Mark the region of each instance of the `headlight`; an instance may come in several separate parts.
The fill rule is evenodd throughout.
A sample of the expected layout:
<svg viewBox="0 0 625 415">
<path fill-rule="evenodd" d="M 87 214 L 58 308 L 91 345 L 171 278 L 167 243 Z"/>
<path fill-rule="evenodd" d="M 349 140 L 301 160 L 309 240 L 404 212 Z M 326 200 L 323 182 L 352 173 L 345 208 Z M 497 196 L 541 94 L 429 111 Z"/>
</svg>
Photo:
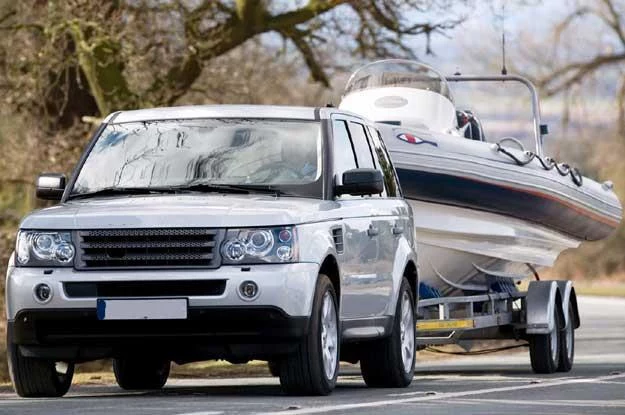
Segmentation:
<svg viewBox="0 0 625 415">
<path fill-rule="evenodd" d="M 294 227 L 280 227 L 278 228 L 252 229 L 236 229 L 228 230 L 221 250 L 224 264 L 247 264 L 270 263 L 287 263 L 297 261 L 297 256 L 296 235 Z"/>
<path fill-rule="evenodd" d="M 19 231 L 17 238 L 16 249 L 16 266 L 72 266 L 75 253 L 75 248 L 72 242 L 70 232 L 48 231 Z"/>
</svg>

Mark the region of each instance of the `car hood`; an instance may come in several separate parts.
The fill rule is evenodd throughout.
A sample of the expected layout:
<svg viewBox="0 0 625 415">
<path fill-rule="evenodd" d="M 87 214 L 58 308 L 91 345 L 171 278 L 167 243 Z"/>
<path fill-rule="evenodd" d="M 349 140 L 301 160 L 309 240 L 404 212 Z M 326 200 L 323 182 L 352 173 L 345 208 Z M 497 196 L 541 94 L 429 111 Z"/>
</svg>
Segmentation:
<svg viewBox="0 0 625 415">
<path fill-rule="evenodd" d="M 189 195 L 162 195 L 128 196 L 109 198 L 95 198 L 71 201 L 32 213 L 22 221 L 21 229 L 82 229 L 105 228 L 145 228 L 168 227 L 236 227 L 286 225 L 333 219 L 338 215 L 338 204 L 332 201 L 264 195 L 193 194 Z"/>
</svg>

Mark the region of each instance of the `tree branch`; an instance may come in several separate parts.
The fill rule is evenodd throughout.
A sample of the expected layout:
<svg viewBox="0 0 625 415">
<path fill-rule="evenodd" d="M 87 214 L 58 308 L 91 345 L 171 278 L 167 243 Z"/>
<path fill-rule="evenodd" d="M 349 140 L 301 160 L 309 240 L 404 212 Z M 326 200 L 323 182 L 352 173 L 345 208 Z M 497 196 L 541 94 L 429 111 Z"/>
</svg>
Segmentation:
<svg viewBox="0 0 625 415">
<path fill-rule="evenodd" d="M 350 0 L 310 0 L 306 5 L 296 10 L 295 10 L 270 17 L 266 25 L 266 31 L 279 31 L 288 28 L 293 27 L 306 22 L 313 18 L 331 10 L 342 4 L 350 3 Z"/>
<path fill-rule="evenodd" d="M 602 0 L 608 10 L 612 20 L 604 19 L 605 23 L 613 30 L 618 37 L 622 45 L 625 46 L 625 35 L 622 24 L 620 14 L 616 10 L 612 1 L 613 0 Z"/>
<path fill-rule="evenodd" d="M 305 62 L 311 73 L 311 77 L 315 81 L 322 83 L 325 87 L 329 87 L 330 83 L 325 72 L 316 58 L 314 52 L 304 37 L 304 33 L 296 29 L 286 30 L 286 29 L 279 32 L 285 37 L 291 40 L 299 51 L 304 59 Z"/>
<path fill-rule="evenodd" d="M 580 82 L 599 68 L 606 65 L 616 64 L 625 61 L 625 53 L 610 55 L 599 55 L 587 62 L 576 62 L 568 64 L 554 71 L 547 77 L 537 81 L 537 85 L 545 90 L 546 96 L 551 96 L 575 84 Z"/>
</svg>

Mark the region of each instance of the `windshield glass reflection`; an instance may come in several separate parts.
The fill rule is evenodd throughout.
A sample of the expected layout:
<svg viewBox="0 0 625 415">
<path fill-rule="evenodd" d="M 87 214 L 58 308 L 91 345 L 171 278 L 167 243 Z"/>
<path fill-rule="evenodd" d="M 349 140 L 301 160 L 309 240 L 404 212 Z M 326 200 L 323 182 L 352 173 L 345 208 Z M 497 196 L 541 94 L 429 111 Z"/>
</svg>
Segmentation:
<svg viewBox="0 0 625 415">
<path fill-rule="evenodd" d="M 110 188 L 144 188 L 191 185 L 201 183 L 236 185 L 297 186 L 310 184 L 319 180 L 321 175 L 320 139 L 320 126 L 318 122 L 246 119 L 199 119 L 195 120 L 173 120 L 150 122 L 136 122 L 110 125 L 105 128 L 89 154 L 72 190 L 72 194 L 88 193 Z"/>
</svg>

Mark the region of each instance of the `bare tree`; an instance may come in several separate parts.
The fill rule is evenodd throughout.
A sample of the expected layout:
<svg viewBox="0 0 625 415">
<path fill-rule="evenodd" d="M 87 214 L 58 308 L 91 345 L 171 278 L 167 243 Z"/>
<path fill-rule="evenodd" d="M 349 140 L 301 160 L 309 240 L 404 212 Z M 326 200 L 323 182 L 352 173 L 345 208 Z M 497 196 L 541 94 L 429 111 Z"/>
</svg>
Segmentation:
<svg viewBox="0 0 625 415">
<path fill-rule="evenodd" d="M 102 116 L 116 109 L 173 104 L 192 90 L 209 62 L 260 36 L 270 45 L 283 44 L 285 49 L 297 51 L 303 60 L 313 80 L 325 85 L 329 84 L 325 58 L 358 55 L 365 57 L 415 56 L 410 42 L 417 36 L 429 37 L 433 34 L 450 28 L 460 22 L 460 18 L 446 18 L 438 22 L 414 21 L 426 11 L 451 9 L 452 2 L 445 0 L 311 0 L 304 1 L 256 0 L 108 0 L 104 1 L 70 0 L 62 1 L 26 0 L 0 3 L 0 53 L 0 63 L 5 69 L 5 76 L 0 75 L 0 88 L 4 90 L 7 103 L 37 115 L 46 114 L 54 126 L 68 127 L 79 117 L 87 115 Z M 324 54 L 324 47 L 332 47 L 335 54 Z"/>
<path fill-rule="evenodd" d="M 544 52 L 541 56 L 542 66 L 546 68 L 541 75 L 534 75 L 537 84 L 542 90 L 545 95 L 550 96 L 568 91 L 572 88 L 607 70 L 613 69 L 620 74 L 620 81 L 616 96 L 618 104 L 619 118 L 619 130 L 621 134 L 625 134 L 625 0 L 584 0 L 576 2 L 574 9 L 556 25 L 553 32 L 555 49 L 550 59 L 545 59 L 544 51 L 546 47 L 540 49 Z M 588 54 L 589 48 L 583 48 L 584 54 L 562 57 L 564 49 L 569 55 L 573 49 L 583 49 L 569 46 L 564 48 L 562 44 L 567 34 L 573 34 L 576 39 L 583 38 L 584 34 L 578 31 L 580 24 L 584 19 L 588 25 L 593 25 L 597 33 L 601 34 L 601 44 L 594 47 L 594 53 Z M 532 60 L 537 63 L 536 59 Z"/>
</svg>

